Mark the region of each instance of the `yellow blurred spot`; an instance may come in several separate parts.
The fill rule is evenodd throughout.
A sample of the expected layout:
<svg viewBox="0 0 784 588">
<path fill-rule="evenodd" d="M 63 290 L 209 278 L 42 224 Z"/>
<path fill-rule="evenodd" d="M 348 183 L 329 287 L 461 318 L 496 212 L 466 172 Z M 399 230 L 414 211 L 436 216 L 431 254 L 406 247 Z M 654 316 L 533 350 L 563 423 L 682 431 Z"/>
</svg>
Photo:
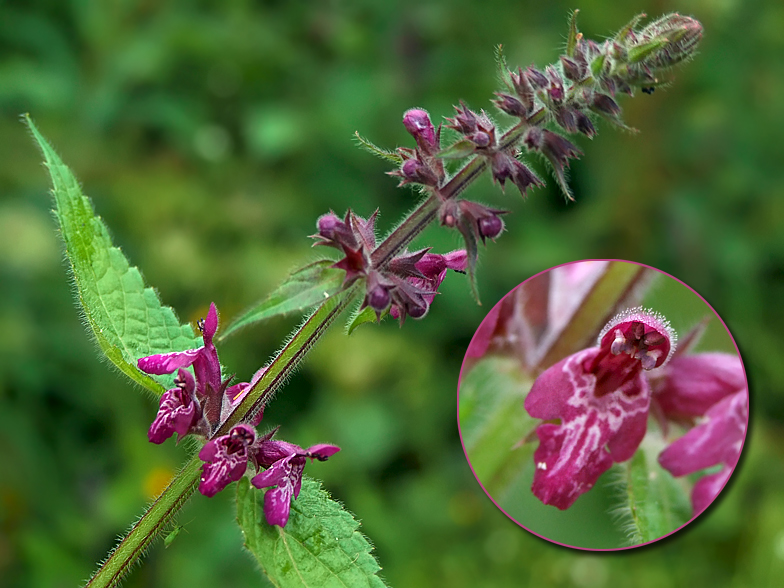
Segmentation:
<svg viewBox="0 0 784 588">
<path fill-rule="evenodd" d="M 143 485 L 143 490 L 147 499 L 154 499 L 162 492 L 174 476 L 174 472 L 171 468 L 165 467 L 156 467 L 150 471 L 144 480 Z"/>
</svg>

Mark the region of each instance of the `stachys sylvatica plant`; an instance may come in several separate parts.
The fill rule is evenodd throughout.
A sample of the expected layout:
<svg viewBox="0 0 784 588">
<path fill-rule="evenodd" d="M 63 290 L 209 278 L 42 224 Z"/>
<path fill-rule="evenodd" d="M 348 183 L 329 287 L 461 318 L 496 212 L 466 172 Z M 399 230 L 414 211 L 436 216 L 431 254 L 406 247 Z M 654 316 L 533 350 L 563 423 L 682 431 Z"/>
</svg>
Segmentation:
<svg viewBox="0 0 784 588">
<path fill-rule="evenodd" d="M 533 66 L 509 70 L 499 50 L 498 61 L 503 83 L 492 104 L 512 123 L 498 125 L 485 110 L 475 111 L 461 101 L 452 117 L 436 126 L 426 111 L 416 107 L 404 113 L 403 124 L 413 138 L 414 146 L 385 151 L 357 135 L 360 145 L 395 165 L 389 173 L 414 188 L 420 203 L 383 239 L 377 239 L 376 212 L 364 217 L 351 210 L 339 215 L 329 211 L 316 222 L 315 245 L 336 250 L 338 254 L 297 269 L 273 294 L 228 325 L 219 337 L 274 315 L 315 308 L 274 357 L 245 382 L 237 384 L 221 364 L 215 344 L 219 323 L 215 303 L 198 325 L 199 339 L 189 324 L 182 325 L 115 245 L 73 175 L 29 119 L 25 119 L 43 152 L 53 183 L 56 212 L 83 313 L 102 352 L 127 376 L 160 397 L 159 410 L 148 432 L 149 441 L 160 444 L 172 436 L 193 438 L 202 445 L 102 563 L 87 586 L 115 586 L 196 489 L 208 498 L 237 481 L 238 519 L 248 547 L 274 585 L 297 586 L 326 585 L 327 578 L 346 586 L 384 586 L 369 542 L 357 531 L 359 523 L 302 471 L 308 461 L 334 459 L 338 446 L 322 443 L 305 448 L 280 438 L 285 430 L 264 430 L 262 418 L 266 405 L 330 325 L 352 304 L 357 303 L 347 329 L 390 316 L 400 321 L 425 317 L 448 270 L 468 273 L 473 293 L 479 241 L 498 238 L 504 229 L 503 211 L 462 198 L 467 187 L 487 170 L 502 189 L 510 182 L 523 194 L 545 182 L 523 159 L 539 154 L 568 199 L 572 198 L 564 175 L 570 161 L 582 152 L 566 135 L 580 134 L 593 138 L 598 117 L 624 128 L 618 98 L 639 89 L 646 93 L 665 83 L 664 72 L 693 55 L 703 32 L 699 21 L 672 13 L 642 27 L 642 14 L 601 44 L 582 37 L 572 16 L 565 52 L 556 63 L 539 70 Z M 425 247 L 409 251 L 409 244 L 433 221 L 461 233 L 466 249 L 440 254 Z M 321 550 L 306 549 L 309 540 L 320 535 L 337 539 Z"/>
</svg>

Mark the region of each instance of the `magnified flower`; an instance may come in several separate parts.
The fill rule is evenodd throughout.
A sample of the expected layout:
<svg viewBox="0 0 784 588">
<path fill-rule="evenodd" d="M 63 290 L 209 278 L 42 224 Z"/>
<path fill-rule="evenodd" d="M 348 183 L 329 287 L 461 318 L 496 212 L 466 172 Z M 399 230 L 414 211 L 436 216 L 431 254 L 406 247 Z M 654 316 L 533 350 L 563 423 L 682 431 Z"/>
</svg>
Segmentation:
<svg viewBox="0 0 784 588">
<path fill-rule="evenodd" d="M 546 420 L 536 430 L 540 443 L 533 456 L 536 467 L 532 491 L 543 503 L 553 505 L 562 510 L 570 507 L 579 496 L 589 490 L 612 464 L 630 459 L 645 435 L 650 398 L 650 387 L 642 372 L 664 365 L 674 351 L 677 337 L 666 319 L 652 311 L 635 308 L 620 313 L 605 326 L 598 339 L 598 346 L 583 350 L 560 361 L 542 373 L 534 383 L 525 401 L 525 408 L 532 417 Z"/>
<path fill-rule="evenodd" d="M 671 444 L 659 455 L 659 463 L 676 477 L 685 475 L 718 465 L 722 466 L 720 471 L 704 476 L 695 483 L 691 497 L 695 516 L 704 510 L 718 495 L 730 476 L 739 459 L 742 445 L 745 438 L 748 415 L 747 390 L 739 359 L 736 366 L 741 370 L 734 369 L 735 363 L 729 361 L 733 356 L 726 355 L 725 369 L 714 372 L 715 378 L 707 377 L 707 372 L 697 369 L 684 372 L 678 371 L 678 387 L 673 386 L 668 389 L 677 394 L 679 389 L 684 391 L 682 402 L 671 404 L 679 407 L 679 415 L 689 410 L 695 411 L 700 410 L 700 403 L 718 395 L 721 399 L 704 411 L 704 417 L 701 422 Z M 698 366 L 714 363 L 726 354 L 699 354 L 689 358 Z"/>
</svg>

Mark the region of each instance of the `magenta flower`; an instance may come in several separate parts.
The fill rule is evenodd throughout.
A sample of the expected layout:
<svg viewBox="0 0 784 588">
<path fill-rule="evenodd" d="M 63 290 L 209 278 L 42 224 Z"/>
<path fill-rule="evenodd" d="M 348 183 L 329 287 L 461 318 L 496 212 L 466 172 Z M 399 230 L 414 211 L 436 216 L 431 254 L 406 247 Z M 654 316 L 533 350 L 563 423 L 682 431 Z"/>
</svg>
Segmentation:
<svg viewBox="0 0 784 588">
<path fill-rule="evenodd" d="M 739 459 L 741 449 L 745 436 L 748 417 L 747 391 L 745 387 L 730 395 L 726 396 L 705 412 L 706 420 L 692 429 L 667 447 L 658 458 L 661 465 L 676 477 L 685 475 L 720 464 L 723 468 L 717 472 L 703 477 L 694 484 L 691 497 L 695 516 L 702 512 L 718 495 L 730 476 Z"/>
<path fill-rule="evenodd" d="M 535 429 L 541 443 L 533 455 L 536 466 L 532 491 L 543 503 L 553 505 L 562 510 L 570 507 L 579 496 L 589 490 L 611 465 L 631 458 L 645 435 L 650 398 L 650 388 L 643 372 L 664 365 L 675 349 L 676 335 L 662 316 L 641 308 L 634 308 L 621 313 L 611 320 L 600 334 L 597 347 L 585 349 L 562 360 L 549 368 L 538 377 L 525 401 L 525 408 L 532 417 L 559 423 L 544 422 Z"/>
<path fill-rule="evenodd" d="M 467 265 L 467 256 L 465 250 L 457 250 L 444 255 L 425 253 L 414 265 L 416 274 L 404 279 L 400 278 L 394 279 L 397 286 L 392 292 L 392 305 L 389 313 L 402 323 L 407 314 L 415 318 L 421 318 L 426 314 L 436 295 L 439 287 L 445 278 L 448 269 L 464 273 Z"/>
<path fill-rule="evenodd" d="M 195 395 L 195 382 L 191 373 L 180 367 L 175 382 L 175 388 L 166 391 L 160 398 L 160 406 L 157 414 L 148 431 L 148 437 L 151 442 L 161 444 L 175 433 L 178 433 L 178 441 L 199 423 L 202 415 L 200 405 Z"/>
<path fill-rule="evenodd" d="M 256 453 L 256 457 L 260 465 L 269 466 L 266 470 L 252 478 L 252 484 L 259 489 L 271 487 L 264 495 L 264 512 L 267 522 L 272 525 L 285 526 L 289 517 L 291 500 L 297 498 L 300 492 L 303 472 L 307 458 L 325 461 L 341 449 L 337 446 L 326 444 L 313 445 L 306 450 L 298 446 L 284 441 L 268 440 L 261 443 Z"/>
<path fill-rule="evenodd" d="M 218 315 L 216 307 L 212 302 L 206 318 L 199 321 L 198 325 L 203 337 L 204 345 L 200 348 L 183 351 L 160 354 L 140 358 L 137 363 L 139 369 L 149 374 L 158 375 L 168 374 L 186 367 L 193 366 L 195 377 L 195 394 L 200 403 L 205 417 L 212 426 L 220 420 L 221 407 L 223 403 L 222 396 L 226 390 L 229 380 L 221 381 L 221 367 L 213 340 L 218 327 Z M 161 409 L 165 408 L 163 395 L 161 401 Z"/>
<path fill-rule="evenodd" d="M 705 415 L 708 409 L 728 395 L 746 388 L 746 382 L 741 361 L 738 355 L 723 353 L 701 353 L 693 355 L 677 356 L 668 364 L 660 381 L 654 384 L 654 400 L 668 419 L 677 420 Z"/>
<path fill-rule="evenodd" d="M 239 480 L 245 473 L 252 445 L 256 442 L 256 432 L 253 427 L 243 424 L 238 424 L 228 434 L 216 438 L 208 442 L 199 452 L 199 458 L 205 462 L 202 467 L 202 474 L 199 487 L 199 491 L 206 496 L 211 497 L 224 488 L 231 482 Z"/>
<path fill-rule="evenodd" d="M 659 456 L 659 463 L 676 477 L 693 473 L 706 468 L 721 465 L 720 471 L 704 476 L 697 481 L 692 491 L 692 503 L 695 516 L 701 512 L 716 498 L 731 474 L 738 461 L 745 436 L 748 417 L 747 386 L 741 361 L 737 355 L 721 353 L 703 353 L 690 356 L 675 357 L 655 385 L 654 400 L 667 418 L 683 421 L 699 418 L 698 424 L 666 448 Z"/>
</svg>

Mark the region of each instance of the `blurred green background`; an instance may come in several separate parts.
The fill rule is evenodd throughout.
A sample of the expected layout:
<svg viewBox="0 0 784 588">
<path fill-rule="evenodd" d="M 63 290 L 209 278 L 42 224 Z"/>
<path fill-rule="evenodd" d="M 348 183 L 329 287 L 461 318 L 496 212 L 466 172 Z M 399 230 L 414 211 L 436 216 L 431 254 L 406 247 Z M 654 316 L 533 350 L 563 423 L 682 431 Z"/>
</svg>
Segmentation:
<svg viewBox="0 0 784 588">
<path fill-rule="evenodd" d="M 125 252 L 184 320 L 196 320 L 213 300 L 229 318 L 271 290 L 289 270 L 315 257 L 306 238 L 320 213 L 352 207 L 363 216 L 380 206 L 383 232 L 415 203 L 411 191 L 396 189 L 384 163 L 355 148 L 351 136 L 356 129 L 382 146 L 410 144 L 400 119 L 407 107 L 422 106 L 438 119 L 461 98 L 476 108 L 487 107 L 496 83 L 492 48 L 503 42 L 510 64 L 551 63 L 565 40 L 567 12 L 580 7 L 580 28 L 589 37 L 607 36 L 643 9 L 653 16 L 676 10 L 702 20 L 706 31 L 698 58 L 677 70 L 672 88 L 622 101 L 627 122 L 642 132 L 634 136 L 602 125 L 595 141 L 577 140 L 586 155 L 571 167 L 576 203 L 566 205 L 553 186 L 535 191 L 524 203 L 512 189 L 503 197 L 486 176 L 471 189 L 471 197 L 507 209 L 508 232 L 484 252 L 478 275 L 484 307 L 475 306 L 464 278 L 450 274 L 427 320 L 362 328 L 348 338 L 336 327 L 269 409 L 264 422 L 284 424 L 280 436 L 298 443 L 334 442 L 344 449 L 334 460 L 307 468 L 361 519 L 391 586 L 778 586 L 784 569 L 784 377 L 780 302 L 784 294 L 784 184 L 779 144 L 784 126 L 784 5 L 777 1 L 711 0 L 561 2 L 468 1 L 172 2 L 9 0 L 0 3 L 0 443 L 0 586 L 72 586 L 85 579 L 166 478 L 186 459 L 185 447 L 154 446 L 145 439 L 155 403 L 100 359 L 79 320 L 54 227 L 46 173 L 18 115 L 28 111 L 78 177 Z M 485 310 L 524 278 L 561 262 L 594 257 L 624 258 L 654 265 L 698 290 L 725 320 L 743 354 L 751 386 L 751 439 L 725 495 L 691 527 L 658 544 L 621 554 L 580 553 L 548 544 L 514 525 L 488 501 L 466 464 L 457 433 L 455 393 L 462 355 Z M 168 549 L 158 543 L 125 586 L 266 585 L 241 547 L 230 490 L 213 499 L 195 496 L 178 518 L 184 529 Z M 222 361 L 244 379 L 273 353 L 298 317 L 243 332 L 222 347 Z M 446 252 L 459 244 L 456 236 L 434 226 L 417 242 Z"/>
</svg>

